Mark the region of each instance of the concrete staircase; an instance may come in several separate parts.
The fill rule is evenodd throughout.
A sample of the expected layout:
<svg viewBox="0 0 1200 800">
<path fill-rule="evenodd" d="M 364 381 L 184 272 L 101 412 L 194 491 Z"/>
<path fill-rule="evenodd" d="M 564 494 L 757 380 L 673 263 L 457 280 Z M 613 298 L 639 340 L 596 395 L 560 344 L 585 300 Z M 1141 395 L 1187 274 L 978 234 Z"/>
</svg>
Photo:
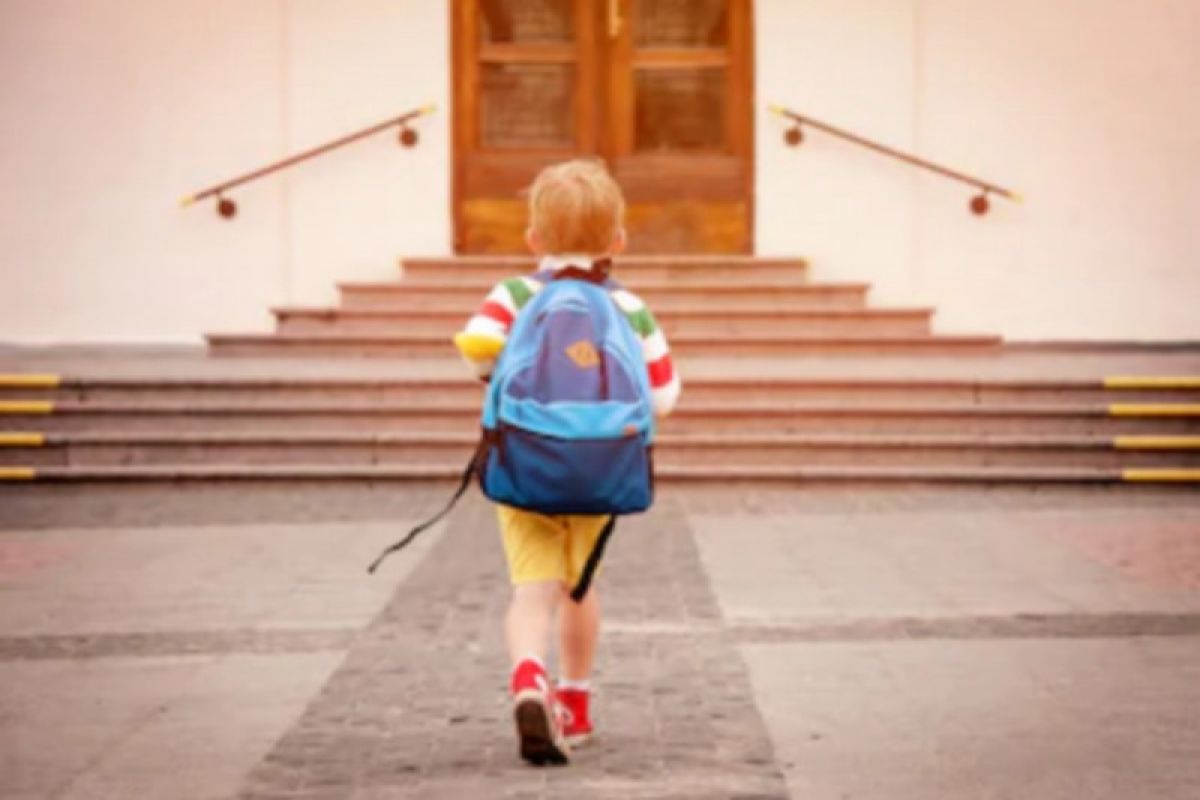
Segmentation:
<svg viewBox="0 0 1200 800">
<path fill-rule="evenodd" d="M 658 475 L 665 482 L 806 481 L 861 482 L 1200 484 L 1200 349 L 1181 347 L 1164 353 L 1112 346 L 1078 352 L 1009 346 L 994 336 L 944 336 L 931 331 L 932 310 L 867 308 L 865 285 L 809 283 L 805 263 L 796 259 L 630 258 L 618 263 L 618 275 L 651 304 L 671 339 L 685 380 L 684 401 L 661 429 L 655 453 Z M 154 361 L 118 370 L 85 363 L 64 374 L 42 365 L 0 377 L 0 480 L 91 482 L 135 481 L 440 480 L 458 477 L 476 441 L 481 385 L 467 378 L 448 340 L 496 280 L 529 269 L 527 259 L 408 259 L 398 283 L 341 285 L 341 305 L 328 309 L 280 308 L 272 335 L 211 335 L 211 358 Z"/>
</svg>

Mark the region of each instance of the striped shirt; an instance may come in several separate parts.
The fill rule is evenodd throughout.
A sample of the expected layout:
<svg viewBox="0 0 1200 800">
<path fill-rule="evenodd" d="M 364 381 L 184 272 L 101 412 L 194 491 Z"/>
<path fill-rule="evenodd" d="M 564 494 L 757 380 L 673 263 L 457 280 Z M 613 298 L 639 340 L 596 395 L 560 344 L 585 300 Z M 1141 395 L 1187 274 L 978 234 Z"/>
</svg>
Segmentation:
<svg viewBox="0 0 1200 800">
<path fill-rule="evenodd" d="M 610 289 L 611 296 L 639 337 L 647 369 L 655 413 L 663 417 L 673 410 L 681 390 L 681 382 L 673 364 L 667 340 L 651 311 L 638 296 L 622 288 Z M 544 285 L 533 276 L 519 276 L 500 281 L 488 294 L 479 310 L 468 320 L 463 332 L 496 340 L 501 343 L 505 340 L 518 313 Z M 547 256 L 540 261 L 538 271 L 555 271 L 570 266 L 590 268 L 592 260 L 587 257 L 565 256 L 561 257 Z M 490 376 L 495 363 L 495 358 L 473 360 L 468 357 L 468 362 L 482 379 Z"/>
</svg>

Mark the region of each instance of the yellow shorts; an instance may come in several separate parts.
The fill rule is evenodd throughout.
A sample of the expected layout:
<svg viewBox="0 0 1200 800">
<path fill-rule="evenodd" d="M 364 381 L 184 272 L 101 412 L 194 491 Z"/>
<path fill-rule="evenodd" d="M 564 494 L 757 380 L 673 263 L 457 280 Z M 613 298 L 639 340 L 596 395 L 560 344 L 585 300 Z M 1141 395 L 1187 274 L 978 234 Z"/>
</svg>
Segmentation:
<svg viewBox="0 0 1200 800">
<path fill-rule="evenodd" d="M 512 585 L 546 581 L 561 581 L 572 587 L 577 583 L 594 545 L 609 518 L 607 515 L 545 515 L 497 504 L 498 519 Z"/>
</svg>

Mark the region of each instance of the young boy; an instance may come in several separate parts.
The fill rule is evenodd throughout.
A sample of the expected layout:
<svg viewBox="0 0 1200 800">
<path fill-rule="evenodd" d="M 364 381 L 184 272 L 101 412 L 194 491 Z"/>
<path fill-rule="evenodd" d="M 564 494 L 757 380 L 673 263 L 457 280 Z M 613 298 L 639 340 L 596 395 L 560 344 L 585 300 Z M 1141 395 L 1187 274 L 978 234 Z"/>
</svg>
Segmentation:
<svg viewBox="0 0 1200 800">
<path fill-rule="evenodd" d="M 498 504 L 499 527 L 514 589 L 506 618 L 506 639 L 512 666 L 510 685 L 522 757 L 535 764 L 567 762 L 570 745 L 582 745 L 593 731 L 589 711 L 590 684 L 600 624 L 600 608 L 594 584 L 579 604 L 569 598 L 608 516 L 548 516 Z M 575 160 L 546 167 L 536 178 L 529 191 L 530 223 L 525 235 L 528 246 L 540 259 L 537 272 L 555 271 L 571 266 L 590 270 L 596 260 L 616 254 L 625 248 L 624 201 L 619 187 L 599 162 Z M 508 279 L 497 285 L 454 342 L 481 378 L 487 379 L 517 313 L 543 285 L 537 278 L 527 276 Z M 617 288 L 609 293 L 641 339 L 656 414 L 663 417 L 673 409 L 680 392 L 680 380 L 673 367 L 667 343 L 650 310 L 633 293 Z M 546 674 L 545 659 L 556 614 L 561 678 L 554 689 Z"/>
</svg>

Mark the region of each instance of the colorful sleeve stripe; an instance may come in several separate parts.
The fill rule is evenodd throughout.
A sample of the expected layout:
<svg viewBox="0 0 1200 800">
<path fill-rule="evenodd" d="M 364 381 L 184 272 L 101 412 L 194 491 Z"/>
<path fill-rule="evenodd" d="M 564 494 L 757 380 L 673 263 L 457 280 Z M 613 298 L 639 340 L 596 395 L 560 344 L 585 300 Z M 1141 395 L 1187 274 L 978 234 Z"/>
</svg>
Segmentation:
<svg viewBox="0 0 1200 800">
<path fill-rule="evenodd" d="M 657 360 L 647 364 L 650 383 L 652 389 L 657 389 L 667 385 L 671 382 L 674 376 L 674 369 L 672 360 L 669 354 Z"/>
<path fill-rule="evenodd" d="M 513 313 L 504 304 L 489 300 L 483 304 L 478 313 L 500 324 L 506 329 L 510 327 L 515 317 Z"/>
<path fill-rule="evenodd" d="M 648 365 L 656 362 L 670 355 L 669 346 L 662 331 L 658 330 L 649 336 L 642 339 L 642 347 L 644 360 Z"/>
<path fill-rule="evenodd" d="M 628 291 L 620 289 L 612 293 L 614 300 L 640 337 L 652 392 L 652 399 L 656 414 L 664 416 L 670 413 L 676 404 L 681 390 L 681 381 L 674 367 L 669 346 L 664 334 L 650 310 L 640 298 Z"/>
<path fill-rule="evenodd" d="M 668 354 L 669 350 L 665 337 L 653 314 L 640 298 L 624 289 L 613 291 L 613 298 L 643 342 L 644 357 L 647 363 L 651 364 Z"/>
<path fill-rule="evenodd" d="M 464 332 L 506 337 L 514 319 L 519 310 L 532 295 L 527 285 L 519 279 L 510 279 L 497 284 L 486 297 L 481 307 L 467 322 Z"/>
<path fill-rule="evenodd" d="M 681 392 L 681 381 L 678 373 L 672 372 L 670 378 L 664 385 L 652 387 L 651 398 L 655 414 L 661 417 L 666 416 L 674 410 Z"/>
<path fill-rule="evenodd" d="M 540 287 L 540 284 L 527 278 L 518 277 L 505 280 L 496 285 L 487 296 L 479 309 L 467 322 L 462 332 L 497 339 L 503 344 L 519 311 L 532 297 Z M 494 358 L 475 360 L 463 355 L 479 377 L 486 378 L 491 372 L 494 365 Z"/>
<path fill-rule="evenodd" d="M 526 277 L 517 277 L 505 280 L 496 288 L 506 290 L 513 307 L 514 314 L 522 308 L 539 288 L 539 284 Z"/>
<path fill-rule="evenodd" d="M 652 334 L 658 329 L 657 322 L 648 308 L 640 298 L 626 290 L 620 289 L 612 292 L 613 299 L 625 315 L 632 327 L 643 339 Z"/>
</svg>

